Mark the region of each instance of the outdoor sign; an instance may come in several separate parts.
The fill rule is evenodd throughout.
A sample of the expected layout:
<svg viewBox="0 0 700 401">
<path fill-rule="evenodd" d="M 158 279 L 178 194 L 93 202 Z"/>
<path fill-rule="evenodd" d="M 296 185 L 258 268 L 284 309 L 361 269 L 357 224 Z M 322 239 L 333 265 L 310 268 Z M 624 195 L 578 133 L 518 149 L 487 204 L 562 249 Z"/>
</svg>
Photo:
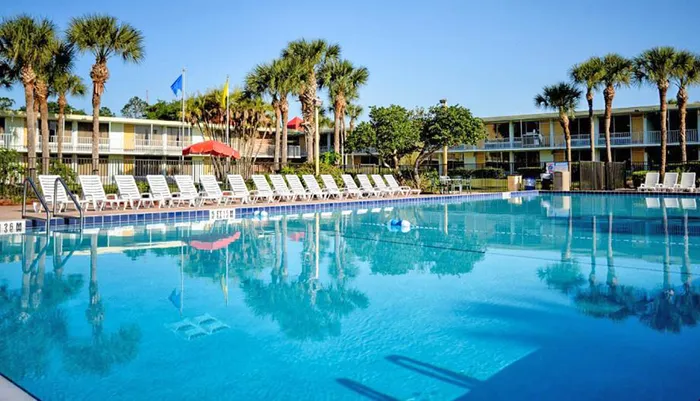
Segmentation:
<svg viewBox="0 0 700 401">
<path fill-rule="evenodd" d="M 236 209 L 231 208 L 229 209 L 214 209 L 210 210 L 210 214 L 209 221 L 224 220 L 228 220 L 235 219 L 236 213 Z"/>
<path fill-rule="evenodd" d="M 0 222 L 0 235 L 4 235 L 21 234 L 25 233 L 26 225 L 24 220 L 16 220 L 14 221 L 4 221 Z"/>
<path fill-rule="evenodd" d="M 568 171 L 568 162 L 548 162 L 546 165 L 546 170 L 547 174 L 553 174 L 553 173 L 558 171 L 560 172 L 564 172 Z"/>
</svg>

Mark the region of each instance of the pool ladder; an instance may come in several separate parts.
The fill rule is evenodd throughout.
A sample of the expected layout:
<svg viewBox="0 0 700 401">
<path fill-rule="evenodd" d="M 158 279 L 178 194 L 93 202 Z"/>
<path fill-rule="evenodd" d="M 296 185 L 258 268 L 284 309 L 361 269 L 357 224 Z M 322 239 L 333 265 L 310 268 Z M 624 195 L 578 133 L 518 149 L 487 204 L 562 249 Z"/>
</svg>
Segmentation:
<svg viewBox="0 0 700 401">
<path fill-rule="evenodd" d="M 59 184 L 62 186 L 68 198 L 71 200 L 79 214 L 79 227 L 81 232 L 84 227 L 84 213 L 82 208 L 76 197 L 68 187 L 63 178 L 59 177 L 55 181 L 53 187 L 53 210 L 50 211 L 45 198 L 38 190 L 34 182 L 31 178 L 25 178 L 23 186 L 23 195 L 21 213 L 23 219 L 29 217 L 26 212 L 27 196 L 28 190 L 30 188 L 39 201 L 45 213 L 45 229 L 47 236 L 50 231 L 50 222 L 52 217 L 59 217 L 74 218 L 75 216 L 67 214 L 62 214 L 59 207 L 58 196 Z"/>
</svg>

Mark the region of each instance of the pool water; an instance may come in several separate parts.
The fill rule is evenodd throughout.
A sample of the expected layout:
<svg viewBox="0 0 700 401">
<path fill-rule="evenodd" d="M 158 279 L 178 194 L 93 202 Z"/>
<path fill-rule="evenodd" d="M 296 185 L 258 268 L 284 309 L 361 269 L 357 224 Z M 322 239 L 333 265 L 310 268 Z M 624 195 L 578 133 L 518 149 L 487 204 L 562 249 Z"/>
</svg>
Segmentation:
<svg viewBox="0 0 700 401">
<path fill-rule="evenodd" d="M 647 198 L 638 196 L 544 195 L 519 198 L 286 216 L 255 217 L 229 221 L 184 222 L 86 230 L 81 237 L 71 233 L 0 238 L 0 372 L 42 400 L 511 400 L 526 399 L 549 400 L 695 400 L 700 398 L 700 280 L 700 210 L 693 198 Z M 410 230 L 387 226 L 391 219 L 411 221 Z"/>
</svg>

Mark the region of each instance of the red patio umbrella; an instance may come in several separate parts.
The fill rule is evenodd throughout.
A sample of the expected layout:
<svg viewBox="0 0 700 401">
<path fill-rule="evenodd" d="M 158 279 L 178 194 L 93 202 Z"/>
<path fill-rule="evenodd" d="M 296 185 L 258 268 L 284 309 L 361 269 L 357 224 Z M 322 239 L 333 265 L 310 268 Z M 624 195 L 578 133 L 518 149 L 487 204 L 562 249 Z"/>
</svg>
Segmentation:
<svg viewBox="0 0 700 401">
<path fill-rule="evenodd" d="M 241 158 L 239 152 L 224 143 L 212 140 L 206 141 L 191 145 L 186 148 L 182 151 L 183 156 L 192 155 L 207 155 L 221 157 L 231 157 L 237 159 Z"/>
<path fill-rule="evenodd" d="M 209 241 L 204 241 L 194 240 L 189 242 L 190 246 L 198 250 L 208 251 L 212 251 L 222 249 L 226 247 L 230 244 L 238 240 L 241 235 L 240 230 L 233 235 L 229 237 L 220 239 L 215 241 L 207 242 Z"/>
<path fill-rule="evenodd" d="M 303 122 L 303 121 L 299 116 L 295 117 L 287 123 L 287 128 L 292 129 L 298 130 L 301 126 Z"/>
</svg>

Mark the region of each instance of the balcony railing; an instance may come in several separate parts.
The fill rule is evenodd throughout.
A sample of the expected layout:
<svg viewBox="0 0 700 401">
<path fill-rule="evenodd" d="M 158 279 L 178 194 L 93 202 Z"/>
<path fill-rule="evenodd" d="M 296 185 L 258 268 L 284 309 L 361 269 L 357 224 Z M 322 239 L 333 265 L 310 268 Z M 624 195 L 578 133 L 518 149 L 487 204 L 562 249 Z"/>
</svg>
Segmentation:
<svg viewBox="0 0 700 401">
<path fill-rule="evenodd" d="M 83 152 L 88 153 L 92 152 L 92 148 L 93 142 L 91 137 L 78 137 L 75 146 L 73 150 L 77 152 Z M 100 137 L 98 143 L 98 148 L 100 152 L 109 151 L 109 137 Z"/>
<path fill-rule="evenodd" d="M 610 132 L 610 140 L 611 146 L 622 145 L 628 145 L 637 143 L 641 143 L 642 138 L 643 140 L 643 135 L 639 135 L 638 133 L 626 132 Z M 605 137 L 605 133 L 599 133 L 597 144 L 599 146 L 606 146 Z"/>
<path fill-rule="evenodd" d="M 509 138 L 501 138 L 497 139 L 488 139 L 484 141 L 484 149 L 507 149 L 511 147 L 511 144 Z"/>
<path fill-rule="evenodd" d="M 162 137 L 157 140 L 144 138 L 134 138 L 134 147 L 133 151 L 141 153 L 152 154 L 164 154 Z"/>
<path fill-rule="evenodd" d="M 297 145 L 288 145 L 287 150 L 287 158 L 300 158 L 302 155 L 301 146 Z M 274 157 L 274 145 L 262 145 L 258 153 L 257 157 Z"/>
<path fill-rule="evenodd" d="M 170 152 L 179 152 L 186 147 L 191 145 L 191 141 L 188 139 L 184 139 L 186 140 L 168 140 L 166 147 L 167 151 Z"/>
<path fill-rule="evenodd" d="M 520 143 L 520 147 L 525 148 L 531 148 L 548 147 L 550 143 L 549 137 L 542 135 L 526 135 L 521 138 L 519 142 Z"/>
<path fill-rule="evenodd" d="M 647 131 L 646 140 L 646 144 L 661 144 L 661 131 Z M 667 143 L 672 144 L 676 144 L 680 143 L 680 130 L 668 130 L 667 133 Z M 698 133 L 696 129 L 686 129 L 686 142 L 691 143 L 698 143 Z"/>
</svg>

